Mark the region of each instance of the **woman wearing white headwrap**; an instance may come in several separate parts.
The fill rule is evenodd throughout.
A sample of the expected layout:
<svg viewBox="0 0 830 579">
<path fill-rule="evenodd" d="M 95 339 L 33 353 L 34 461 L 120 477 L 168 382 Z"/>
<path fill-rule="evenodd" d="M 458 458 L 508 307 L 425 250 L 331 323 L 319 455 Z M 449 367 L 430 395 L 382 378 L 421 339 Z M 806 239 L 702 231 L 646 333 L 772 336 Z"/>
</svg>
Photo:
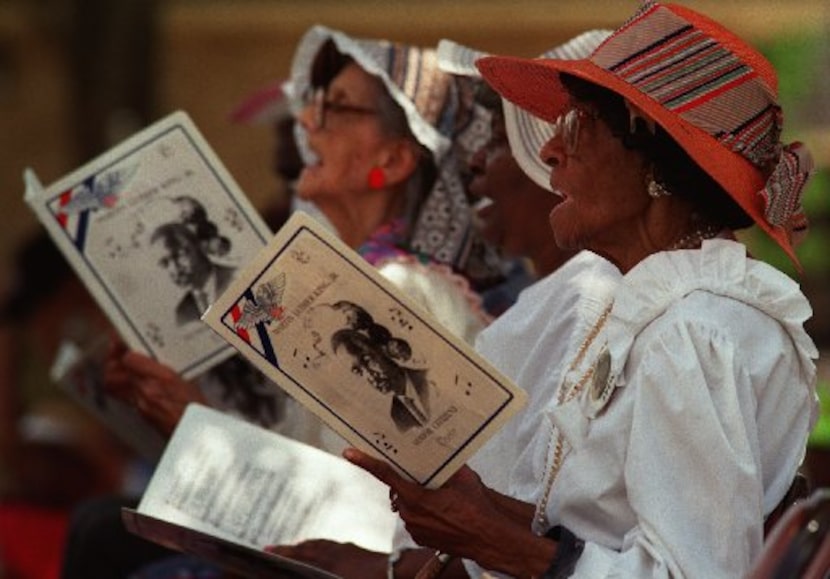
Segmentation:
<svg viewBox="0 0 830 579">
<path fill-rule="evenodd" d="M 536 151 L 550 136 L 554 127 L 497 98 L 482 82 L 473 61 L 483 54 L 446 40 L 438 44 L 438 61 L 443 70 L 476 83 L 476 99 L 490 114 L 490 136 L 469 160 L 474 176 L 469 188 L 472 195 L 492 197 L 494 203 L 480 215 L 483 235 L 503 251 L 528 258 L 536 275 L 547 277 L 519 294 L 518 302 L 479 334 L 474 347 L 506 375 L 527 390 L 533 403 L 492 438 L 470 461 L 490 487 L 524 499 L 534 459 L 525 449 L 536 428 L 544 423 L 544 403 L 556 389 L 558 374 L 525 366 L 517 351 L 529 351 L 527 344 L 534 343 L 552 359 L 565 357 L 569 336 L 585 334 L 620 275 L 609 262 L 591 253 L 557 248 L 546 216 L 559 201 L 547 181 L 549 169 L 537 161 Z M 308 562 L 350 578 L 412 577 L 431 559 L 432 549 L 418 549 L 399 524 L 389 557 L 363 551 L 353 545 L 324 541 L 309 541 L 293 547 L 272 547 L 272 551 Z M 563 58 L 577 58 L 587 56 L 611 31 L 593 30 L 579 35 L 545 54 Z M 481 571 L 471 566 L 465 571 L 459 561 L 442 570 L 442 577 L 479 576 Z"/>
</svg>

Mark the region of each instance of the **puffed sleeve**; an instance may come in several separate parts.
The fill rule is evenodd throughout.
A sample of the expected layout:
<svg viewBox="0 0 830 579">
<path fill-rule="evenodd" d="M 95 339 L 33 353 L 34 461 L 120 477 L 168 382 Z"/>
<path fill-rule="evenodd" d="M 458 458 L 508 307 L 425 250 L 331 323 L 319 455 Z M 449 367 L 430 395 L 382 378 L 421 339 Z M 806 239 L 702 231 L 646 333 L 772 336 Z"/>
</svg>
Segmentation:
<svg viewBox="0 0 830 579">
<path fill-rule="evenodd" d="M 624 387 L 618 395 L 627 397 L 631 408 L 629 435 L 624 459 L 623 474 L 627 498 L 638 524 L 627 533 L 619 551 L 587 543 L 576 569 L 575 577 L 743 577 L 762 547 L 762 491 L 754 394 L 741 363 L 746 360 L 728 333 L 702 323 L 689 322 L 664 325 L 642 335 L 630 358 Z"/>
</svg>

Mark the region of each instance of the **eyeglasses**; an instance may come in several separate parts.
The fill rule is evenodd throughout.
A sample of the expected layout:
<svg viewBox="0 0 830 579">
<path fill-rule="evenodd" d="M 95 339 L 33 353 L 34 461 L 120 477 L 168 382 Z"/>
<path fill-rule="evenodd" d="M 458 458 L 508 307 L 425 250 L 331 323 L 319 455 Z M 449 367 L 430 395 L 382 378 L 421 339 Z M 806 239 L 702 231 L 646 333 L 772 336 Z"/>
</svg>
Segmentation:
<svg viewBox="0 0 830 579">
<path fill-rule="evenodd" d="M 323 87 L 310 88 L 306 93 L 303 99 L 305 106 L 311 106 L 313 115 L 312 118 L 313 125 L 310 129 L 319 130 L 325 128 L 327 113 L 331 113 L 342 114 L 346 113 L 357 114 L 377 114 L 378 110 L 373 108 L 344 104 L 326 100 L 326 89 Z"/>
<path fill-rule="evenodd" d="M 581 119 L 595 119 L 597 114 L 575 107 L 560 115 L 556 119 L 552 124 L 552 129 L 551 139 L 558 137 L 562 139 L 564 151 L 567 155 L 574 155 L 578 149 L 581 124 Z"/>
</svg>

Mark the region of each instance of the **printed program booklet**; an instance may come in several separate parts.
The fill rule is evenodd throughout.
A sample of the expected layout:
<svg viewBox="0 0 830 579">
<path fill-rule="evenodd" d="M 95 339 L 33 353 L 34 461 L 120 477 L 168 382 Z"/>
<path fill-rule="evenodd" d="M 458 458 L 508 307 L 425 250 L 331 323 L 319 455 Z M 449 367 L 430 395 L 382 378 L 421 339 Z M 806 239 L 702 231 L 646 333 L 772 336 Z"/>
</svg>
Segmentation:
<svg viewBox="0 0 830 579">
<path fill-rule="evenodd" d="M 121 510 L 124 524 L 133 533 L 170 548 L 195 555 L 243 576 L 260 577 L 270 576 L 331 579 L 337 576 L 309 565 L 264 552 L 264 546 L 295 544 L 308 539 L 324 539 L 354 543 L 366 549 L 383 552 L 390 551 L 396 518 L 389 508 L 387 487 L 362 470 L 343 459 L 218 411 L 196 404 L 190 404 L 176 429 L 137 508 Z"/>
<path fill-rule="evenodd" d="M 209 325 L 274 382 L 307 407 L 355 447 L 389 462 L 401 475 L 428 487 L 440 486 L 525 403 L 526 395 L 462 340 L 445 329 L 441 323 L 382 276 L 360 256 L 312 218 L 297 211 L 202 317 Z"/>
<path fill-rule="evenodd" d="M 233 354 L 233 350 L 199 319 L 210 303 L 223 292 L 241 267 L 264 247 L 272 233 L 185 112 L 180 111 L 167 116 L 44 189 L 32 169 L 25 170 L 25 200 L 106 314 L 128 346 L 168 365 L 186 378 L 195 377 Z"/>
</svg>

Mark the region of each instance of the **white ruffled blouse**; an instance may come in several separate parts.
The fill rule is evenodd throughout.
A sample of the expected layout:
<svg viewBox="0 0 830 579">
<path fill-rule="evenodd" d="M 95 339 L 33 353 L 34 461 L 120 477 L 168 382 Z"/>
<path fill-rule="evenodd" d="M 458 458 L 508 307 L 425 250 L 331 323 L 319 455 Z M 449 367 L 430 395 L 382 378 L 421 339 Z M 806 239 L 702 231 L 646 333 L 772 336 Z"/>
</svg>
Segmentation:
<svg viewBox="0 0 830 579">
<path fill-rule="evenodd" d="M 763 519 L 784 496 L 803 457 L 807 438 L 817 416 L 815 360 L 819 354 L 802 325 L 813 313 L 796 282 L 770 266 L 748 257 L 742 243 L 718 239 L 704 242 L 702 249 L 655 253 L 623 276 L 614 294 L 613 308 L 596 315 L 590 328 L 570 336 L 576 340 L 564 367 L 551 371 L 563 378 L 555 391 L 544 381 L 519 383 L 529 390 L 540 419 L 535 420 L 519 463 L 512 465 L 506 492 L 537 504 L 536 532 L 542 533 L 555 524 L 563 525 L 587 543 L 573 575 L 586 578 L 617 577 L 743 577 L 762 549 Z M 538 336 L 523 336 L 532 367 L 548 367 L 552 358 L 532 349 Z M 484 468 L 499 468 L 492 462 Z"/>
</svg>

